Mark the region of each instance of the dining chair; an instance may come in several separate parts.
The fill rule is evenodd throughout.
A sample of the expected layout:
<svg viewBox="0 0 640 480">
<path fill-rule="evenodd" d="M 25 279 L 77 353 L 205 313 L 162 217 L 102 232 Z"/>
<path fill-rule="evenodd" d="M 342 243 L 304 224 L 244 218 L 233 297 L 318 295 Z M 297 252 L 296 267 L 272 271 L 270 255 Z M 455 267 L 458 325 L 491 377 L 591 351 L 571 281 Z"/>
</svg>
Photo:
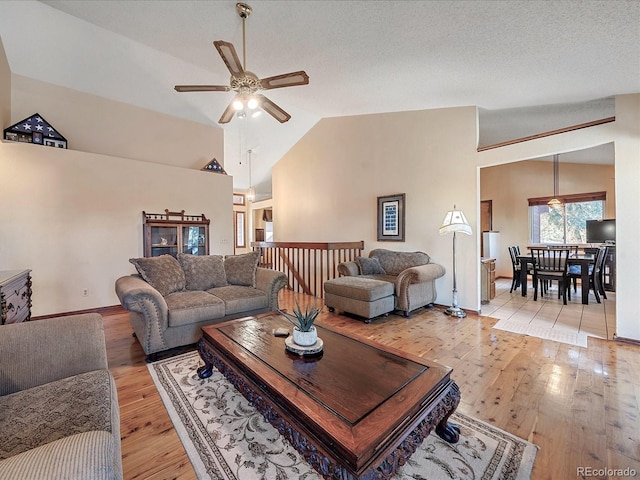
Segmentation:
<svg viewBox="0 0 640 480">
<path fill-rule="evenodd" d="M 581 288 L 587 288 L 593 291 L 597 303 L 601 303 L 600 296 L 604 290 L 601 285 L 601 272 L 603 263 L 605 256 L 605 249 L 585 247 L 585 253 L 594 254 L 594 263 L 589 265 L 589 286 L 582 285 Z M 575 273 L 569 273 L 568 276 L 575 282 Z M 581 270 L 579 265 L 578 270 L 577 278 L 580 278 Z M 569 292 L 569 299 L 571 299 L 570 294 L 570 289 Z M 569 267 L 570 271 L 573 266 L 573 265 Z"/>
<path fill-rule="evenodd" d="M 569 265 L 568 270 L 568 275 L 572 282 L 573 286 L 574 293 L 577 292 L 577 280 L 581 278 L 582 269 L 582 265 Z M 596 254 L 600 249 L 597 247 L 586 247 L 583 249 L 585 254 L 592 254 L 596 259 Z M 596 266 L 594 261 L 594 264 L 589 264 L 589 274 L 591 278 L 593 270 Z M 574 253 L 571 251 L 570 255 Z"/>
<path fill-rule="evenodd" d="M 597 287 L 600 294 L 604 299 L 607 299 L 606 292 L 604 288 L 604 274 L 605 266 L 604 268 L 605 261 L 610 250 L 608 246 L 599 248 L 601 254 L 598 262 L 596 262 L 596 272 L 594 272 L 594 279 L 597 283 Z"/>
<path fill-rule="evenodd" d="M 516 251 L 517 247 L 515 246 L 509 246 L 508 249 L 512 264 L 512 282 L 510 292 L 511 293 L 520 286 L 520 276 L 521 268 Z"/>
<path fill-rule="evenodd" d="M 540 288 L 541 297 L 544 297 L 546 283 L 558 282 L 558 297 L 562 292 L 563 304 L 567 305 L 567 292 L 570 280 L 567 275 L 569 251 L 569 248 L 531 248 L 530 250 L 534 260 L 534 301 L 537 301 L 538 288 Z"/>
<path fill-rule="evenodd" d="M 512 282 L 510 292 L 511 293 L 519 287 L 520 287 L 521 269 L 521 263 L 518 257 L 521 255 L 519 245 L 508 247 L 508 248 L 512 264 Z M 527 275 L 533 275 L 533 271 L 531 267 L 527 264 Z"/>
</svg>

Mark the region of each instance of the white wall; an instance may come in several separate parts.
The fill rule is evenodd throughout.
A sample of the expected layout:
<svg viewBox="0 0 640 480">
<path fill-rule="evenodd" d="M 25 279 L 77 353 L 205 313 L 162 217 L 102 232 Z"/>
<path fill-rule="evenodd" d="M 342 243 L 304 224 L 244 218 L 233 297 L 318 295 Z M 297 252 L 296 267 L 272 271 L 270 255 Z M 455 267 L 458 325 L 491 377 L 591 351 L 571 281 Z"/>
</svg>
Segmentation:
<svg viewBox="0 0 640 480">
<path fill-rule="evenodd" d="M 480 310 L 479 256 L 480 235 L 478 229 L 480 190 L 480 168 L 581 149 L 614 142 L 616 150 L 615 179 L 618 244 L 618 278 L 617 309 L 618 335 L 640 340 L 640 297 L 636 294 L 640 287 L 640 257 L 636 254 L 640 228 L 640 193 L 640 94 L 616 97 L 616 122 L 477 153 L 477 123 L 475 107 L 469 107 L 323 119 L 285 155 L 273 169 L 275 241 L 342 241 L 365 240 L 365 250 L 380 247 L 401 250 L 423 250 L 448 269 L 446 276 L 437 282 L 438 303 L 447 304 L 451 302 L 451 237 L 439 237 L 437 231 L 445 212 L 455 204 L 464 211 L 474 231 L 474 237 L 461 236 L 458 245 L 458 286 L 460 307 Z M 407 198 L 406 242 L 376 242 L 376 196 L 406 192 Z"/>
<path fill-rule="evenodd" d="M 611 142 L 615 143 L 615 162 L 617 283 L 616 304 L 617 336 L 640 340 L 640 320 L 637 314 L 640 309 L 640 278 L 637 274 L 640 269 L 640 257 L 636 254 L 640 230 L 640 193 L 638 187 L 640 183 L 640 94 L 616 96 L 616 121 L 610 123 L 534 140 L 478 153 L 478 166 L 486 166 L 507 163 L 514 161 L 583 149 Z"/>
<path fill-rule="evenodd" d="M 424 251 L 448 270 L 447 275 L 437 281 L 438 303 L 450 304 L 452 287 L 452 236 L 439 236 L 438 230 L 445 215 L 455 204 L 464 211 L 476 233 L 476 174 L 474 163 L 476 152 L 476 107 L 456 108 L 323 119 L 277 163 L 273 171 L 273 215 L 276 241 L 364 241 L 366 251 L 376 248 L 407 251 Z M 459 304 L 477 311 L 479 305 L 477 284 L 479 264 L 478 247 L 473 237 L 460 235 L 457 244 Z M 406 217 L 405 242 L 377 242 L 377 196 L 406 193 Z M 473 167 L 460 169 L 460 164 Z"/>
<path fill-rule="evenodd" d="M 142 211 L 157 213 L 185 210 L 187 214 L 204 214 L 210 219 L 211 253 L 233 254 L 232 209 L 232 178 L 224 175 L 107 156 L 20 143 L 4 142 L 0 144 L 0 236 L 0 270 L 31 269 L 33 280 L 33 316 L 53 314 L 115 305 L 119 303 L 114 291 L 115 280 L 120 276 L 136 272 L 128 259 L 143 256 Z M 88 297 L 81 296 L 83 289 L 89 289 Z"/>
<path fill-rule="evenodd" d="M 493 229 L 499 231 L 500 249 L 496 264 L 496 275 L 506 277 L 512 276 L 512 267 L 507 247 L 518 244 L 522 248 L 529 244 L 529 223 L 528 198 L 538 197 L 553 194 L 553 163 L 541 161 L 520 161 L 481 169 L 481 200 L 492 200 Z M 615 218 L 616 213 L 615 204 L 615 165 L 594 165 L 563 163 L 561 156 L 559 168 L 559 191 L 561 195 L 592 192 L 607 191 L 607 197 L 604 218 Z"/>
<path fill-rule="evenodd" d="M 10 70 L 2 42 L 1 36 L 0 38 L 0 125 L 4 125 L 6 126 L 10 125 L 11 107 L 11 75 Z M 5 126 L 1 129 L 4 130 Z"/>
<path fill-rule="evenodd" d="M 196 169 L 201 169 L 214 158 L 224 167 L 224 130 L 216 125 L 207 125 L 177 118 L 164 114 L 74 90 L 50 84 L 14 74 L 11 79 L 11 92 L 12 98 L 11 125 L 36 113 L 40 114 L 68 140 L 68 149 Z"/>
</svg>

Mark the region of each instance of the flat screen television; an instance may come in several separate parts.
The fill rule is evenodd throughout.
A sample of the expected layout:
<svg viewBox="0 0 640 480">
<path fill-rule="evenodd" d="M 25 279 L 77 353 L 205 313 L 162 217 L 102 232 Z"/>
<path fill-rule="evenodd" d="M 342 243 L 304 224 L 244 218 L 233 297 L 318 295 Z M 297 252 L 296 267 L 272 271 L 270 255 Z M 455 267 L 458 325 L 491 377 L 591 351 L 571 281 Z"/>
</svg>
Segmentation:
<svg viewBox="0 0 640 480">
<path fill-rule="evenodd" d="M 602 220 L 586 220 L 586 239 L 587 243 L 615 243 L 616 228 L 615 225 L 615 219 L 606 219 Z"/>
</svg>

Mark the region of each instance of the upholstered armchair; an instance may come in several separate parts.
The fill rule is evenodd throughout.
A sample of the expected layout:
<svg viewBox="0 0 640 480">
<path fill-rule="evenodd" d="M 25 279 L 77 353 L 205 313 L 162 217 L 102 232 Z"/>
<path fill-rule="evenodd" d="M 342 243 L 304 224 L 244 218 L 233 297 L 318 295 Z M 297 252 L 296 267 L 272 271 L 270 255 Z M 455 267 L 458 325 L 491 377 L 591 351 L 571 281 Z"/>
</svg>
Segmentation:
<svg viewBox="0 0 640 480">
<path fill-rule="evenodd" d="M 394 284 L 395 308 L 408 317 L 411 311 L 424 306 L 433 304 L 437 296 L 435 281 L 446 273 L 444 267 L 435 263 L 431 263 L 429 255 L 423 252 L 400 252 L 383 249 L 375 249 L 370 252 L 369 257 L 359 257 L 353 262 L 344 262 L 338 265 L 338 273 L 343 276 L 358 276 L 386 281 Z"/>
</svg>

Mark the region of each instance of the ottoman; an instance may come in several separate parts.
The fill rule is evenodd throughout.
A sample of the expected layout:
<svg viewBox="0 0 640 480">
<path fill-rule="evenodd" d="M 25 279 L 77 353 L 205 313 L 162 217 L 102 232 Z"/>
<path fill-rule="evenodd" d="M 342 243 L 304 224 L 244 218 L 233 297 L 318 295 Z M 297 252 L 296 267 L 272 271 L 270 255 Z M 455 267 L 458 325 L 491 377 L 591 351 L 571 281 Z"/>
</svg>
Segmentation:
<svg viewBox="0 0 640 480">
<path fill-rule="evenodd" d="M 394 285 L 390 282 L 354 276 L 346 276 L 329 280 L 324 283 L 325 304 L 331 312 L 337 309 L 366 318 L 365 323 L 370 323 L 371 319 L 380 315 L 387 314 L 395 309 Z"/>
</svg>

